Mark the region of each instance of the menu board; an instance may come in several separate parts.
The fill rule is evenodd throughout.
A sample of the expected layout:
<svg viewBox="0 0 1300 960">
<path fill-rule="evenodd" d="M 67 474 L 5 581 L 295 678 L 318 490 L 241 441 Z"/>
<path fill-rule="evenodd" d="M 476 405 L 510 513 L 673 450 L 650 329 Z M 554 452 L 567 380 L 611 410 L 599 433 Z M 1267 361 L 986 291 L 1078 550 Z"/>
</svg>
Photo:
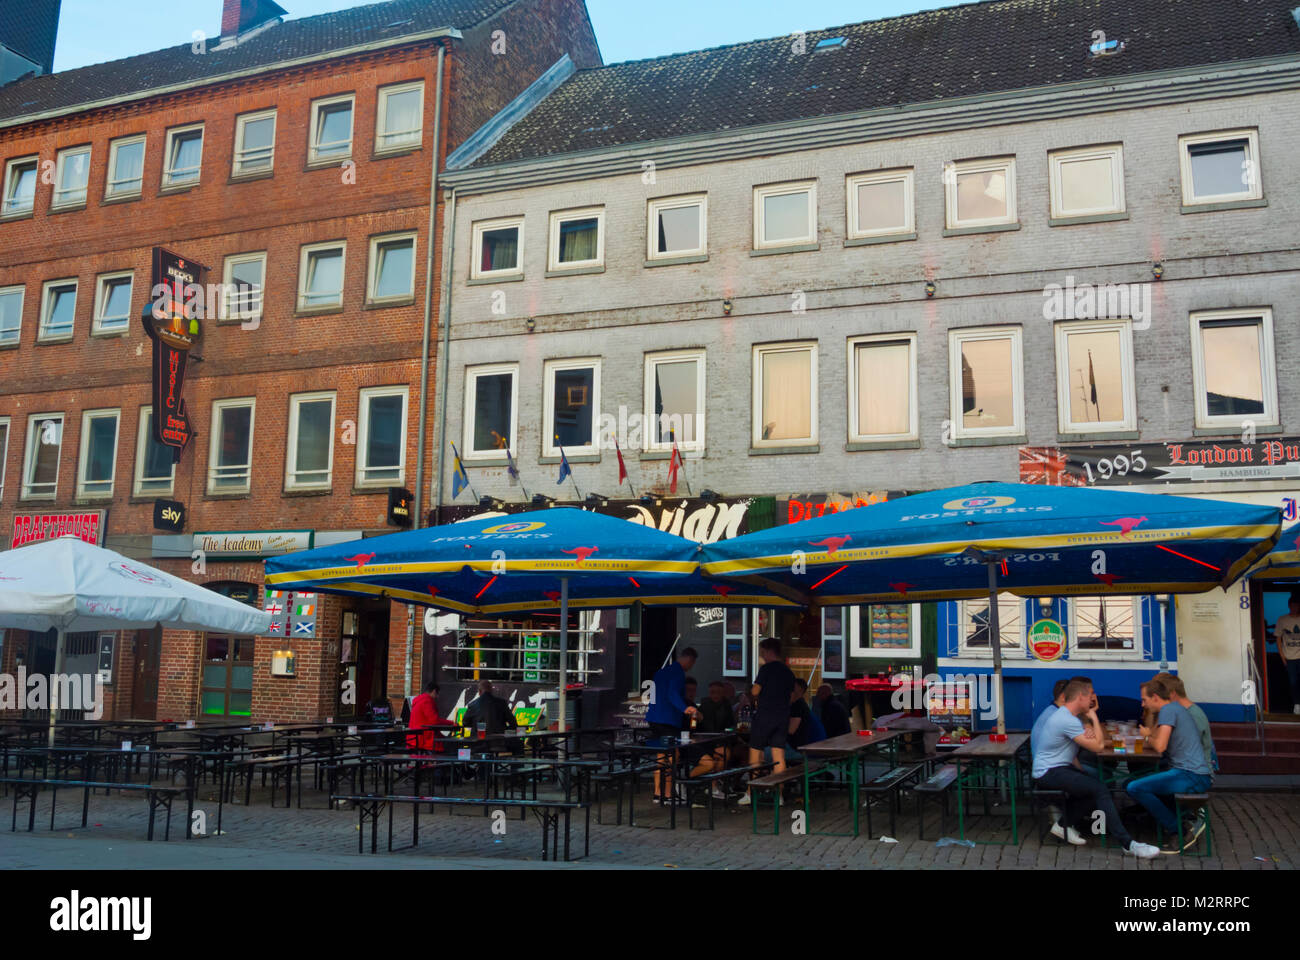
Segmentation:
<svg viewBox="0 0 1300 960">
<path fill-rule="evenodd" d="M 911 604 L 874 604 L 869 607 L 868 624 L 870 647 L 874 649 L 909 649 L 912 643 Z"/>
<path fill-rule="evenodd" d="M 970 681 L 951 681 L 936 683 L 926 689 L 925 700 L 928 719 L 933 723 L 945 728 L 961 727 L 970 732 L 973 726 L 972 692 Z"/>
</svg>

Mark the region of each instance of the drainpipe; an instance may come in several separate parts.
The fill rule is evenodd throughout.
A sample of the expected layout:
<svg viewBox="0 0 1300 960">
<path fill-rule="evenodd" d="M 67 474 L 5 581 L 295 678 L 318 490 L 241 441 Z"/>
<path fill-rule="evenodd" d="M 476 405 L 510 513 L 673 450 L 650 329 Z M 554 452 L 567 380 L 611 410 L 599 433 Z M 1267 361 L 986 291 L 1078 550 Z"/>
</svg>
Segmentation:
<svg viewBox="0 0 1300 960">
<path fill-rule="evenodd" d="M 430 207 L 426 247 L 426 271 L 418 419 L 416 478 L 413 502 L 412 528 L 417 529 L 421 526 L 422 496 L 426 450 L 425 438 L 428 418 L 427 395 L 432 313 L 433 267 L 436 224 L 436 204 L 442 145 L 442 111 L 446 46 L 440 41 L 437 54 L 435 119 L 433 132 Z M 404 695 L 408 700 L 412 695 L 413 649 L 416 616 L 414 606 L 408 609 L 404 680 Z"/>
<path fill-rule="evenodd" d="M 439 321 L 442 331 L 442 340 L 439 353 L 438 392 L 438 411 L 439 423 L 437 436 L 435 496 L 434 506 L 441 520 L 441 503 L 444 493 L 444 470 L 447 441 L 446 437 L 448 376 L 451 324 L 450 316 L 452 263 L 454 248 L 456 208 L 457 195 L 454 187 L 447 191 L 445 199 L 444 236 L 440 311 Z"/>
</svg>

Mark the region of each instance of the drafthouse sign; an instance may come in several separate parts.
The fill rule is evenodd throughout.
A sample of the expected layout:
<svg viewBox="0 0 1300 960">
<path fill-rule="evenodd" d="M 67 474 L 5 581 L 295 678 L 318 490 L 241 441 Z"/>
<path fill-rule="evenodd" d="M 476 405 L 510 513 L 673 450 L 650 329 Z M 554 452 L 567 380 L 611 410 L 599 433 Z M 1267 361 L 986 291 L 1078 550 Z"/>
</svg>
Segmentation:
<svg viewBox="0 0 1300 960">
<path fill-rule="evenodd" d="M 1020 447 L 1020 482 L 1062 486 L 1100 486 L 1218 481 L 1292 479 L 1300 478 L 1300 438 L 1275 438 L 1246 443 L 1231 441 L 1172 442 L 1086 447 Z"/>
<path fill-rule="evenodd" d="M 12 532 L 11 549 L 37 542 L 71 535 L 93 545 L 103 545 L 105 512 L 101 510 L 70 513 L 36 514 L 19 514 L 14 517 Z"/>
<path fill-rule="evenodd" d="M 204 298 L 202 284 L 207 268 L 189 259 L 155 246 L 153 253 L 151 301 L 141 313 L 145 331 L 153 343 L 153 427 L 155 439 L 170 449 L 176 463 L 194 436 L 182 395 L 189 350 L 200 340 Z"/>
</svg>

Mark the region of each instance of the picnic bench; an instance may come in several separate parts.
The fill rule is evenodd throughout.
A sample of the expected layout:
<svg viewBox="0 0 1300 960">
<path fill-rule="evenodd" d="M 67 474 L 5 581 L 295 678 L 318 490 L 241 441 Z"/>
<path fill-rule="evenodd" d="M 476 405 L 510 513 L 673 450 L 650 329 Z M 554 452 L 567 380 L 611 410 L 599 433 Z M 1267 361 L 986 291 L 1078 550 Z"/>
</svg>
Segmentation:
<svg viewBox="0 0 1300 960">
<path fill-rule="evenodd" d="M 895 766 L 862 784 L 859 789 L 859 793 L 866 796 L 867 835 L 869 840 L 875 835 L 872 826 L 871 805 L 874 799 L 885 799 L 889 805 L 890 836 L 896 835 L 896 822 L 902 787 L 914 785 L 927 769 L 927 764 L 923 762 L 902 764 Z"/>
<path fill-rule="evenodd" d="M 159 808 L 164 808 L 167 814 L 164 841 L 169 840 L 172 804 L 176 796 L 184 794 L 192 801 L 191 787 L 161 786 L 149 784 L 67 779 L 28 779 L 4 776 L 1 780 L 13 789 L 14 797 L 11 832 L 16 831 L 18 803 L 24 798 L 29 799 L 28 833 L 34 829 L 37 799 L 42 789 L 48 786 L 51 795 L 50 829 L 55 830 L 54 823 L 58 788 L 80 788 L 83 792 L 82 828 L 87 827 L 89 799 L 92 789 L 144 792 L 149 805 L 148 841 L 154 839 L 156 814 Z"/>
<path fill-rule="evenodd" d="M 824 767 L 820 763 L 809 768 L 800 764 L 792 764 L 780 773 L 772 773 L 749 781 L 748 786 L 752 794 L 771 792 L 773 799 L 773 836 L 780 833 L 780 808 L 783 790 L 786 784 L 798 781 Z M 758 833 L 758 809 L 761 799 L 756 795 L 750 796 L 753 821 L 752 832 Z"/>
<path fill-rule="evenodd" d="M 244 806 L 251 804 L 251 792 L 254 775 L 259 771 L 262 776 L 262 786 L 265 788 L 267 773 L 272 777 L 271 806 L 275 807 L 275 797 L 282 781 L 286 792 L 286 806 L 291 806 L 291 794 L 294 771 L 300 768 L 299 758 L 293 754 L 265 754 L 240 757 L 225 763 L 225 783 L 223 787 L 224 795 L 233 803 L 234 780 L 238 777 L 243 779 L 245 788 Z"/>
<path fill-rule="evenodd" d="M 912 789 L 915 797 L 918 823 L 918 839 L 924 839 L 924 821 L 922 805 L 925 798 L 938 797 L 942 799 L 942 808 L 939 832 L 943 832 L 948 811 L 948 792 L 956 783 L 959 772 L 956 764 L 947 764 L 932 773 L 923 781 L 916 784 Z"/>
<path fill-rule="evenodd" d="M 688 808 L 688 829 L 693 829 L 693 819 L 694 799 L 703 790 L 708 816 L 708 829 L 714 830 L 714 799 L 713 788 L 717 786 L 736 785 L 742 777 L 755 775 L 761 772 L 770 773 L 774 763 L 763 763 L 714 771 L 678 781 L 685 789 Z"/>
</svg>

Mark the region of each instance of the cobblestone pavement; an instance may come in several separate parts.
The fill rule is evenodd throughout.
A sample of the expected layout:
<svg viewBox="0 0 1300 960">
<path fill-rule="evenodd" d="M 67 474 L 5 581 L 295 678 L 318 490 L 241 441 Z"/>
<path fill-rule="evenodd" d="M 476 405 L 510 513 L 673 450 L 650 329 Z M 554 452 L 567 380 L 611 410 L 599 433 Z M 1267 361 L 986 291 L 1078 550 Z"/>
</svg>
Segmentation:
<svg viewBox="0 0 1300 960">
<path fill-rule="evenodd" d="M 751 833 L 752 813 L 746 808 L 718 811 L 715 831 L 702 830 L 704 811 L 697 811 L 696 830 L 688 829 L 684 807 L 676 830 L 667 829 L 668 812 L 651 806 L 644 788 L 637 802 L 637 827 L 614 825 L 614 803 L 604 804 L 604 825 L 591 820 L 590 856 L 582 866 L 655 868 L 948 869 L 958 868 L 1149 869 L 1159 870 L 1294 869 L 1300 864 L 1300 797 L 1292 793 L 1215 793 L 1213 812 L 1214 854 L 1211 858 L 1165 856 L 1142 863 L 1091 836 L 1086 847 L 1070 847 L 1051 838 L 1040 844 L 1036 824 L 1022 807 L 1019 845 L 938 846 L 936 838 L 957 836 L 956 816 L 950 814 L 941 833 L 939 803 L 925 805 L 925 840 L 918 839 L 915 804 L 905 796 L 897 824 L 897 843 L 882 842 L 879 831 L 888 830 L 888 810 L 878 806 L 872 816 L 877 838 L 858 837 L 820 835 L 821 830 L 847 832 L 851 825 L 844 793 L 813 800 L 811 832 L 797 836 L 792 829 L 796 807 L 782 807 L 782 835 L 773 835 L 770 804 L 760 812 L 760 834 Z M 357 854 L 358 816 L 355 809 L 326 810 L 324 794 L 308 789 L 302 809 L 270 806 L 268 792 L 254 791 L 252 806 L 226 804 L 222 834 L 183 839 L 184 806 L 178 804 L 170 844 L 146 843 L 147 805 L 139 795 L 92 796 L 88 828 L 80 828 L 80 792 L 66 791 L 60 794 L 55 831 L 49 831 L 49 795 L 39 800 L 34 834 L 0 832 L 0 867 L 149 867 L 183 868 L 364 866 L 375 867 L 540 866 L 542 833 L 531 812 L 525 821 L 514 811 L 504 819 L 504 836 L 493 832 L 493 819 L 471 810 L 420 814 L 420 845 L 412 849 L 410 808 L 396 810 L 393 823 L 394 852 L 387 853 L 387 817 L 379 824 L 379 854 L 366 853 Z M 968 837 L 977 841 L 1009 836 L 1009 817 L 996 813 L 968 822 Z M 201 787 L 196 808 L 206 814 L 208 832 L 216 832 L 215 787 Z M 1124 810 L 1125 821 L 1141 836 L 1150 834 L 1133 808 Z M 574 817 L 573 853 L 582 855 L 582 817 Z M 19 831 L 25 826 L 26 802 L 19 809 Z M 11 799 L 0 807 L 12 815 Z"/>
</svg>

